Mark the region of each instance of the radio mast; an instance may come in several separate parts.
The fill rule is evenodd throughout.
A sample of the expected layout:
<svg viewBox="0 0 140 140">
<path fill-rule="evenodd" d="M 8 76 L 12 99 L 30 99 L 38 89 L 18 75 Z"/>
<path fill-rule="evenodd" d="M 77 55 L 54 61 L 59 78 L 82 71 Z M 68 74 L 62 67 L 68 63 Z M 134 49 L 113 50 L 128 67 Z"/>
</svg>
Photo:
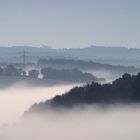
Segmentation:
<svg viewBox="0 0 140 140">
<path fill-rule="evenodd" d="M 23 68 L 25 72 L 26 64 L 26 53 L 24 49 L 23 54 Z"/>
</svg>

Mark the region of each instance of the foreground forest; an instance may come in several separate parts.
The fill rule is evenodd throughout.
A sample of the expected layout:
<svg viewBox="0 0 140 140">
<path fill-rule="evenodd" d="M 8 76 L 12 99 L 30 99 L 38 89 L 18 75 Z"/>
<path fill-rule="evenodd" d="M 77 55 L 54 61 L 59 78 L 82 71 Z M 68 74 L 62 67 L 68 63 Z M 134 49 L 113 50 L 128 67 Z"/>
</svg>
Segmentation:
<svg viewBox="0 0 140 140">
<path fill-rule="evenodd" d="M 47 101 L 43 103 L 35 104 L 31 107 L 30 111 L 43 111 L 50 107 L 54 109 L 61 108 L 69 108 L 74 107 L 78 105 L 82 105 L 99 104 L 112 104 L 119 103 L 123 104 L 132 103 L 139 103 L 140 101 L 140 73 L 139 73 L 136 75 L 132 75 L 125 73 L 121 78 L 117 79 L 110 84 L 101 84 L 93 82 L 84 86 L 80 87 L 76 87 L 72 89 L 68 92 L 67 93 L 62 95 L 58 95 L 50 100 Z"/>
</svg>

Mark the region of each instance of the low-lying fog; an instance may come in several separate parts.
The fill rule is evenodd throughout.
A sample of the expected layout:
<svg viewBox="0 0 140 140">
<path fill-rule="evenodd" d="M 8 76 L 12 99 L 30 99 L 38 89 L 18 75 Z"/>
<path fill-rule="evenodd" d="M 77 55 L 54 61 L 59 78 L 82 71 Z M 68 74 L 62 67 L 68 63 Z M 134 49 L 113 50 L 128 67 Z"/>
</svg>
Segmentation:
<svg viewBox="0 0 140 140">
<path fill-rule="evenodd" d="M 140 140 L 140 120 L 139 122 L 140 114 L 140 109 L 139 107 L 135 105 L 136 106 L 131 105 L 133 106 L 118 106 L 110 107 L 107 109 L 103 110 L 97 107 L 91 106 L 93 107 L 88 107 L 83 110 L 77 109 L 71 110 L 70 112 L 66 111 L 62 112 L 47 112 L 42 116 L 38 114 L 39 115 L 31 115 L 27 120 L 27 118 L 23 121 L 17 124 L 1 128 L 0 133 L 0 139 L 3 140 L 48 140 L 46 139 L 53 140 Z"/>
<path fill-rule="evenodd" d="M 82 108 L 76 108 L 70 111 L 66 111 L 55 112 L 49 109 L 45 114 L 41 115 L 40 113 L 30 115 L 30 117 L 24 118 L 24 120 L 22 116 L 24 112 L 28 110 L 30 106 L 36 102 L 46 101 L 48 99 L 52 98 L 53 96 L 62 94 L 71 89 L 74 85 L 63 85 L 47 87 L 41 87 L 23 86 L 17 84 L 9 88 L 0 90 L 0 140 L 48 140 L 46 139 L 53 140 L 140 140 L 140 106 L 138 105 L 131 105 L 127 106 L 125 105 L 111 106 L 107 108 L 102 108 L 95 106 L 90 106 Z"/>
<path fill-rule="evenodd" d="M 16 84 L 9 88 L 4 89 L 0 89 L 0 125 L 4 123 L 11 123 L 17 121 L 24 112 L 24 111 L 28 110 L 30 106 L 36 102 L 39 102 L 44 101 L 51 98 L 56 95 L 65 93 L 65 92 L 70 90 L 72 88 L 78 84 L 76 84 L 62 85 L 46 87 L 37 87 L 27 86 L 25 82 L 25 86 L 23 82 L 22 84 L 20 83 L 21 84 Z M 107 71 L 89 71 L 98 77 L 99 78 L 103 77 L 107 79 L 107 82 L 111 82 L 114 78 L 114 75 L 113 75 Z"/>
<path fill-rule="evenodd" d="M 19 120 L 22 115 L 23 115 L 24 111 L 28 110 L 30 106 L 36 102 L 39 102 L 44 101 L 50 98 L 51 98 L 56 95 L 65 93 L 67 91 L 71 89 L 74 85 L 63 85 L 47 87 L 35 87 L 20 85 L 17 84 L 9 88 L 5 89 L 0 89 L 0 125 L 4 123 L 12 123 Z"/>
<path fill-rule="evenodd" d="M 89 71 L 85 71 L 92 74 L 99 78 L 103 78 L 106 80 L 104 81 L 108 83 L 109 81 L 109 83 L 122 76 L 122 74 L 114 73 L 111 72 L 106 70 L 87 70 Z M 104 83 L 104 82 L 103 81 L 103 83 Z"/>
</svg>

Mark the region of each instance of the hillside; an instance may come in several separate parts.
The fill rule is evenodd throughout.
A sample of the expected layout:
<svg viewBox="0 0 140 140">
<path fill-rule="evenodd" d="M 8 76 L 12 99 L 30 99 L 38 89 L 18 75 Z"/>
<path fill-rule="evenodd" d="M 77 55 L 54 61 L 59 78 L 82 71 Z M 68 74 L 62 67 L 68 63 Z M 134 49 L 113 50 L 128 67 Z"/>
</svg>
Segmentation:
<svg viewBox="0 0 140 140">
<path fill-rule="evenodd" d="M 41 47 L 23 46 L 15 46 L 11 47 L 0 47 L 0 62 L 14 62 L 12 63 L 20 62 L 21 64 L 22 60 L 23 51 L 26 51 L 26 55 L 28 58 L 28 62 L 33 62 L 31 63 L 38 61 L 38 59 L 43 58 L 65 58 L 79 60 L 77 59 L 84 60 L 91 60 L 97 62 L 115 65 L 135 66 L 140 67 L 140 49 L 136 48 L 118 47 L 112 46 L 108 47 L 104 46 L 93 46 L 82 48 L 70 48 L 58 49 L 60 48 L 55 49 L 47 47 Z"/>
<path fill-rule="evenodd" d="M 98 78 L 92 74 L 90 73 L 84 73 L 80 71 L 81 70 L 74 68 L 76 69 L 64 69 L 58 70 L 60 69 L 54 69 L 50 67 L 46 68 L 42 68 L 41 71 L 41 72 L 43 76 L 43 79 L 51 79 L 56 80 L 67 81 L 79 83 L 85 83 L 93 81 L 98 82 L 103 82 L 106 80 L 103 78 Z"/>
<path fill-rule="evenodd" d="M 78 60 L 70 59 L 58 59 L 53 58 L 49 59 L 39 59 L 38 61 L 38 65 L 41 67 L 47 66 L 48 67 L 61 68 L 59 69 L 68 68 L 77 68 L 83 70 L 105 70 L 117 72 L 121 72 L 125 73 L 123 72 L 131 73 L 138 72 L 140 69 L 130 66 L 120 66 L 105 64 L 98 63 L 93 61 Z"/>
<path fill-rule="evenodd" d="M 44 111 L 51 107 L 52 108 L 54 109 L 59 108 L 70 108 L 78 105 L 82 105 L 101 104 L 115 104 L 122 103 L 120 104 L 136 103 L 140 103 L 140 73 L 139 73 L 136 75 L 124 74 L 121 78 L 117 79 L 110 84 L 101 84 L 103 85 L 94 82 L 90 84 L 80 87 L 75 87 L 65 94 L 61 95 L 59 95 L 43 103 L 33 105 L 30 109 L 31 112 L 38 111 Z"/>
</svg>

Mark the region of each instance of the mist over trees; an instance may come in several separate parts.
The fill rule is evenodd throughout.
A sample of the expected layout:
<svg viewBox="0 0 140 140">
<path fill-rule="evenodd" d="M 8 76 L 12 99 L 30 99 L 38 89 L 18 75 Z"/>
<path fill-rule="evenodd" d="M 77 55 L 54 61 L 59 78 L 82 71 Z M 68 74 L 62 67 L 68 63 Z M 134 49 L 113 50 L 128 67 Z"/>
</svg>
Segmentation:
<svg viewBox="0 0 140 140">
<path fill-rule="evenodd" d="M 50 79 L 66 81 L 81 82 L 85 82 L 98 81 L 105 80 L 101 78 L 99 79 L 93 75 L 89 73 L 84 73 L 79 70 L 75 68 L 76 69 L 64 69 L 58 70 L 60 69 L 54 69 L 50 67 L 46 68 L 42 68 L 41 70 L 33 69 L 29 70 L 28 73 L 28 74 L 22 69 L 21 68 L 17 68 L 12 65 L 8 65 L 4 68 L 0 67 L 0 76 L 7 76 L 20 77 L 37 79 L 39 78 L 39 74 L 42 74 L 44 80 L 45 79 Z"/>
<path fill-rule="evenodd" d="M 125 73 L 125 72 L 129 73 L 134 72 L 139 72 L 140 70 L 140 69 L 130 66 L 122 66 L 118 65 L 118 66 L 115 65 L 103 64 L 92 61 L 79 60 L 69 59 L 60 58 L 54 59 L 56 58 L 51 58 L 49 59 L 39 59 L 37 65 L 38 63 L 38 66 L 42 67 L 47 66 L 55 68 L 62 68 L 60 69 L 69 68 L 77 68 L 83 70 L 105 70 L 117 72 L 121 72 Z"/>
<path fill-rule="evenodd" d="M 22 76 L 23 74 L 23 70 L 15 67 L 12 65 L 7 65 L 7 66 L 3 68 L 1 66 L 0 69 L 0 75 L 3 76 Z"/>
<path fill-rule="evenodd" d="M 29 73 L 29 77 L 32 78 L 38 78 L 39 74 L 39 71 L 34 69 L 32 70 L 30 70 Z"/>
<path fill-rule="evenodd" d="M 59 108 L 70 108 L 78 105 L 82 105 L 101 104 L 123 104 L 136 103 L 140 103 L 140 73 L 139 73 L 136 75 L 132 75 L 125 73 L 122 77 L 115 80 L 110 84 L 101 84 L 93 82 L 84 86 L 80 87 L 76 87 L 72 89 L 68 92 L 67 93 L 62 95 L 58 95 L 50 100 L 47 101 L 43 103 L 33 105 L 30 110 L 31 111 L 41 111 L 45 110 L 50 107 L 54 109 Z"/>
<path fill-rule="evenodd" d="M 103 79 L 99 79 L 93 75 L 89 73 L 84 73 L 77 69 L 61 69 L 61 70 L 50 68 L 42 68 L 41 70 L 41 74 L 42 74 L 44 79 L 52 79 L 66 81 L 81 82 L 85 82 L 98 81 L 105 80 Z"/>
<path fill-rule="evenodd" d="M 99 82 L 103 82 L 106 80 L 103 78 L 98 78 L 92 74 L 90 73 L 84 73 L 77 69 L 64 69 L 58 70 L 60 69 L 47 68 L 43 68 L 41 69 L 37 68 L 27 69 L 19 68 L 13 65 L 5 65 L 7 66 L 0 67 L 0 88 L 6 88 L 18 82 L 25 83 L 28 85 L 37 86 L 42 86 L 55 85 L 64 84 L 83 83 L 87 83 L 93 81 Z"/>
</svg>

